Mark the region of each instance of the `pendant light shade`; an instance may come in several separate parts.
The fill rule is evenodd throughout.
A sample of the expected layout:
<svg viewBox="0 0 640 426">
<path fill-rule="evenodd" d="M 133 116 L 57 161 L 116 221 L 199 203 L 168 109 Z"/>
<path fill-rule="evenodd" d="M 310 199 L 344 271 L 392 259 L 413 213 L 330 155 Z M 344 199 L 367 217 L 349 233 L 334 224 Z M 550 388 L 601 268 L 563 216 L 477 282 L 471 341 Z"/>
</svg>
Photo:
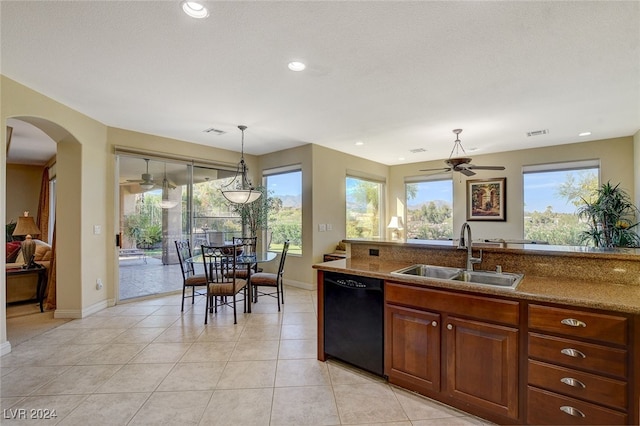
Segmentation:
<svg viewBox="0 0 640 426">
<path fill-rule="evenodd" d="M 251 186 L 250 182 L 247 179 L 247 169 L 243 154 L 244 140 L 244 132 L 247 127 L 243 125 L 238 126 L 242 133 L 241 159 L 238 165 L 234 179 L 228 184 L 221 189 L 222 194 L 229 202 L 237 204 L 246 204 L 251 203 L 259 199 L 262 193 Z"/>
</svg>

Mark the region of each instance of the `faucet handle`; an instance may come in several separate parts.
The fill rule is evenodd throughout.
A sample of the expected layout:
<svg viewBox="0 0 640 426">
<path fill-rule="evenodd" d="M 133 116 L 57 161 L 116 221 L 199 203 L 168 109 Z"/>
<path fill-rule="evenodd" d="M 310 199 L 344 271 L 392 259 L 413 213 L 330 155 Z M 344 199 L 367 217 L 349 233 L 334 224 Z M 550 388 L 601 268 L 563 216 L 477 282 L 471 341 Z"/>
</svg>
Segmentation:
<svg viewBox="0 0 640 426">
<path fill-rule="evenodd" d="M 501 265 L 497 265 L 496 268 L 496 273 L 501 274 L 502 274 L 502 267 Z"/>
</svg>

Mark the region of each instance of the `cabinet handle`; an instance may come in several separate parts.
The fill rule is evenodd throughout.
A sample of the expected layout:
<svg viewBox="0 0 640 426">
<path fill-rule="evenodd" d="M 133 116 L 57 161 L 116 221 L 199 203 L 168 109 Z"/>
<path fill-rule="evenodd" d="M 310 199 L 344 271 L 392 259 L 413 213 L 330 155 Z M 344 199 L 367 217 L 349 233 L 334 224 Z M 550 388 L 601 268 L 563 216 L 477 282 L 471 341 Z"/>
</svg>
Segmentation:
<svg viewBox="0 0 640 426">
<path fill-rule="evenodd" d="M 582 352 L 576 349 L 570 348 L 565 348 L 560 351 L 560 352 L 565 355 L 576 358 L 586 358 L 586 355 Z"/>
<path fill-rule="evenodd" d="M 584 413 L 577 409 L 571 406 L 562 406 L 561 405 L 560 410 L 572 416 L 579 417 L 586 417 Z"/>
<path fill-rule="evenodd" d="M 437 321 L 432 321 L 431 325 L 434 327 L 436 327 L 438 325 Z"/>
<path fill-rule="evenodd" d="M 582 382 L 576 379 L 568 377 L 563 377 L 560 381 L 565 384 L 573 387 L 586 388 L 586 385 Z"/>
<path fill-rule="evenodd" d="M 452 330 L 453 329 L 453 325 L 452 324 L 448 324 L 447 327 L 448 330 Z"/>
<path fill-rule="evenodd" d="M 576 319 L 570 318 L 566 318 L 562 320 L 561 319 L 561 323 L 572 327 L 586 327 L 586 323 L 582 321 Z"/>
</svg>

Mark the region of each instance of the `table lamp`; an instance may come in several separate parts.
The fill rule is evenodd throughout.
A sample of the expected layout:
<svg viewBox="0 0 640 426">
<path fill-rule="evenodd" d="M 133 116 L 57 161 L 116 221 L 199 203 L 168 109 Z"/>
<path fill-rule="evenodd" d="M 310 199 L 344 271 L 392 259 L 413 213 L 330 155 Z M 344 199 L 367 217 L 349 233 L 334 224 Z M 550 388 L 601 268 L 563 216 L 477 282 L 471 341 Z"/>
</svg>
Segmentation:
<svg viewBox="0 0 640 426">
<path fill-rule="evenodd" d="M 16 226 L 12 234 L 14 236 L 23 236 L 26 238 L 22 241 L 21 248 L 25 264 L 29 264 L 30 261 L 35 252 L 36 244 L 32 239 L 32 235 L 39 235 L 41 232 L 35 222 L 33 217 L 28 216 L 29 211 L 25 211 L 23 216 L 19 217 L 18 218 Z"/>
<path fill-rule="evenodd" d="M 387 228 L 392 230 L 392 240 L 396 240 L 400 239 L 400 233 L 399 231 L 403 229 L 403 225 L 402 218 L 398 216 L 392 216 Z"/>
</svg>

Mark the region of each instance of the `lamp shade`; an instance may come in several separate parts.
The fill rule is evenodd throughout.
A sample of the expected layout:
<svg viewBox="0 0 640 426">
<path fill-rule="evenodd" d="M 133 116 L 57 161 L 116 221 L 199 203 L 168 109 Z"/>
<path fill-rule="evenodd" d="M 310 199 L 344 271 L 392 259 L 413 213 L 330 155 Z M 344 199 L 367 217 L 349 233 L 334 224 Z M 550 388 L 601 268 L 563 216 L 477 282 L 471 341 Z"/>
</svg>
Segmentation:
<svg viewBox="0 0 640 426">
<path fill-rule="evenodd" d="M 28 216 L 28 212 L 25 212 L 24 216 L 18 217 L 17 223 L 12 235 L 16 236 L 39 235 L 41 232 L 35 222 L 33 217 Z"/>
<path fill-rule="evenodd" d="M 230 190 L 222 191 L 223 196 L 229 201 L 233 203 L 240 204 L 246 204 L 251 203 L 257 200 L 262 195 L 260 191 L 248 189 L 238 189 L 236 190 Z"/>
<path fill-rule="evenodd" d="M 21 244 L 21 248 L 25 264 L 30 263 L 30 261 L 35 252 L 36 244 L 32 239 L 32 234 L 37 235 L 41 233 L 35 222 L 33 217 L 28 216 L 28 211 L 25 211 L 23 216 L 19 217 L 16 226 L 12 235 L 15 236 L 25 236 L 25 240 Z"/>
<path fill-rule="evenodd" d="M 392 216 L 387 228 L 392 229 L 399 229 L 399 230 L 403 229 L 403 222 L 401 217 L 397 216 Z"/>
</svg>

